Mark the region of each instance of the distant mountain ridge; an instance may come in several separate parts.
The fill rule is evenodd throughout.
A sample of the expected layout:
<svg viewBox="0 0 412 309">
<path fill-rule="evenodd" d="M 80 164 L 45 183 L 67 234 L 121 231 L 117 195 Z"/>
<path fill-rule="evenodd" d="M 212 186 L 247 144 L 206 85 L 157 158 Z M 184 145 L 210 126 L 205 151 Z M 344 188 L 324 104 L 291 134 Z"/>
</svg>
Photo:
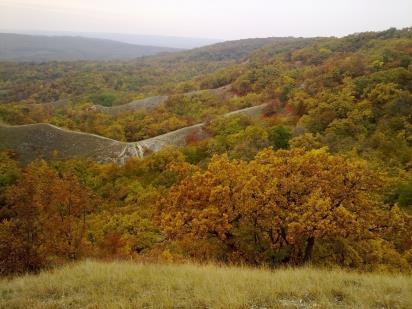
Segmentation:
<svg viewBox="0 0 412 309">
<path fill-rule="evenodd" d="M 145 35 L 141 34 L 119 33 L 89 32 L 58 31 L 13 31 L 9 30 L 5 31 L 0 30 L 0 32 L 34 35 L 61 36 L 87 37 L 89 38 L 106 39 L 126 43 L 138 45 L 156 46 L 163 47 L 168 47 L 180 49 L 190 49 L 213 44 L 224 41 L 220 39 L 206 38 L 186 37 L 159 35 Z"/>
<path fill-rule="evenodd" d="M 15 61 L 19 62 L 24 61 L 42 62 L 49 61 L 64 61 L 87 60 L 124 60 L 153 55 L 162 53 L 179 51 L 179 49 L 164 47 L 137 45 L 104 39 L 64 36 L 40 36 L 9 33 L 0 33 L 0 61 Z"/>
</svg>

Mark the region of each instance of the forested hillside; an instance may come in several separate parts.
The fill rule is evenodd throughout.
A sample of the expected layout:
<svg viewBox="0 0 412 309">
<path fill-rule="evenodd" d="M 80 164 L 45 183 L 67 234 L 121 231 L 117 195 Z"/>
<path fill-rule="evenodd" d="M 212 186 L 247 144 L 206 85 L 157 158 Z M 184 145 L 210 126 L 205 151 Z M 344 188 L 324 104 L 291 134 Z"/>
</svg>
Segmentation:
<svg viewBox="0 0 412 309">
<path fill-rule="evenodd" d="M 0 61 L 35 62 L 68 61 L 91 60 L 110 60 L 133 59 L 139 57 L 162 53 L 178 51 L 178 49 L 163 47 L 147 46 L 130 44 L 109 40 L 80 37 L 27 35 L 8 33 L 0 33 Z"/>
<path fill-rule="evenodd" d="M 60 99 L 91 100 L 105 104 L 119 104 L 126 103 L 133 98 L 153 94 L 160 94 L 180 92 L 187 92 L 192 90 L 214 88 L 228 84 L 236 77 L 241 66 L 230 67 L 244 61 L 255 51 L 265 46 L 274 45 L 276 49 L 283 50 L 302 45 L 311 39 L 279 38 L 268 38 L 266 39 L 251 39 L 226 42 L 182 52 L 143 58 L 125 62 L 57 62 L 37 64 L 29 63 L 2 63 L 0 70 L 0 102 L 9 103 L 24 101 L 29 103 L 52 102 Z M 219 73 L 223 68 L 228 68 L 220 74 Z"/>
<path fill-rule="evenodd" d="M 124 62 L 60 62 L 36 64 L 0 63 L 0 119 L 6 126 L 47 122 L 68 129 L 96 134 L 123 142 L 135 142 L 201 123 L 207 138 L 187 132 L 182 147 L 166 147 L 159 151 L 146 151 L 143 159 L 133 158 L 123 164 L 98 162 L 86 159 L 61 160 L 35 160 L 29 164 L 21 164 L 22 151 L 34 151 L 30 146 L 2 150 L 0 164 L 0 272 L 5 274 L 31 271 L 88 257 L 177 262 L 189 261 L 271 266 L 312 264 L 368 271 L 410 272 L 412 265 L 412 28 L 355 34 L 341 38 L 278 38 L 245 40 L 222 43 L 194 50 Z M 257 113 L 239 113 L 235 111 L 263 104 L 264 108 Z"/>
</svg>

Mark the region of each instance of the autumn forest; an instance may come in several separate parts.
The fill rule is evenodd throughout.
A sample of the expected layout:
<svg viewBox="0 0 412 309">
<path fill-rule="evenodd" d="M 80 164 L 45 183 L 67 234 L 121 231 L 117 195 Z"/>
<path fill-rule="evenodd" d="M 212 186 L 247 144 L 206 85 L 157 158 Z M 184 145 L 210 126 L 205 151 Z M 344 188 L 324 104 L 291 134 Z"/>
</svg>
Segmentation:
<svg viewBox="0 0 412 309">
<path fill-rule="evenodd" d="M 313 265 L 317 267 L 336 267 L 363 272 L 379 271 L 410 273 L 412 267 L 412 28 L 390 30 L 360 33 L 338 38 L 279 38 L 232 41 L 195 49 L 122 61 L 0 62 L 0 128 L 48 122 L 62 129 L 94 134 L 121 142 L 135 142 L 201 123 L 205 135 L 187 134 L 184 146 L 166 145 L 157 151 L 145 151 L 143 158 L 133 157 L 123 164 L 90 159 L 79 150 L 78 155 L 69 157 L 39 155 L 29 162 L 23 161 L 21 151 L 36 152 L 30 147 L 16 149 L 0 144 L 0 275 L 13 275 L 38 271 L 85 259 L 110 260 L 131 260 L 154 263 L 183 263 L 187 261 L 269 267 Z M 124 109 L 128 103 L 158 96 L 158 102 L 144 108 Z M 258 114 L 235 112 L 255 106 L 264 106 Z"/>
</svg>

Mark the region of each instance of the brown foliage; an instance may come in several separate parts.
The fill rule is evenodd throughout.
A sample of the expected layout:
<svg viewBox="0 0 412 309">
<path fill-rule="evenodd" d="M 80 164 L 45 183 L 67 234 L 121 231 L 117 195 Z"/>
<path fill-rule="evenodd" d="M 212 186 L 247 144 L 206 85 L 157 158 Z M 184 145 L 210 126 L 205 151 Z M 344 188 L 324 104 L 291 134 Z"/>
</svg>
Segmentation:
<svg viewBox="0 0 412 309">
<path fill-rule="evenodd" d="M 82 250 L 83 239 L 86 229 L 86 216 L 93 206 L 92 194 L 89 190 L 83 187 L 74 175 L 60 175 L 43 161 L 29 166 L 24 170 L 21 178 L 16 185 L 10 187 L 6 193 L 7 201 L 14 215 L 10 220 L 3 220 L 1 227 L 1 233 L 5 235 L 2 239 L 0 251 L 1 255 L 1 273 L 21 271 L 32 271 L 47 265 L 53 260 L 77 259 L 80 255 Z"/>
<path fill-rule="evenodd" d="M 191 145 L 196 143 L 200 140 L 198 135 L 196 131 L 194 131 L 190 133 L 186 136 L 185 141 L 186 145 Z"/>
</svg>

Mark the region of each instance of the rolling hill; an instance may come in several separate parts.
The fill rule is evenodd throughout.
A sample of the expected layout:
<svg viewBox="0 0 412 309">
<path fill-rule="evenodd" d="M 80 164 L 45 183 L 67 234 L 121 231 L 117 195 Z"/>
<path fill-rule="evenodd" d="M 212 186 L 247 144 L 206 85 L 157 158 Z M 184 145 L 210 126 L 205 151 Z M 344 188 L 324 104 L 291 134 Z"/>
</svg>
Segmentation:
<svg viewBox="0 0 412 309">
<path fill-rule="evenodd" d="M 203 122 L 140 141 L 127 143 L 118 141 L 97 135 L 63 129 L 50 124 L 40 123 L 36 124 L 13 126 L 0 125 L 0 150 L 8 149 L 16 152 L 20 161 L 26 163 L 34 160 L 38 158 L 49 159 L 64 159 L 85 158 L 95 160 L 99 162 L 114 162 L 120 164 L 124 164 L 129 159 L 133 157 L 143 157 L 148 154 L 159 151 L 166 147 L 171 146 L 181 147 L 186 145 L 188 136 L 195 135 L 198 140 L 206 139 L 209 135 L 204 128 Z M 228 113 L 224 116 L 228 117 L 233 115 L 242 114 L 249 117 L 260 117 L 264 111 L 266 104 L 260 105 L 239 110 Z"/>
<path fill-rule="evenodd" d="M 355 34 L 342 38 L 285 39 L 274 38 L 233 41 L 175 53 L 167 53 L 124 61 L 22 62 L 0 62 L 0 308 L 82 308 L 86 307 L 165 308 L 412 308 L 412 264 L 412 138 L 412 28 Z"/>
<path fill-rule="evenodd" d="M 63 36 L 40 36 L 5 33 L 0 33 L 0 61 L 32 61 L 36 62 L 59 61 L 92 60 L 111 60 L 130 59 L 162 53 L 178 51 L 178 49 L 163 47 L 136 45 L 104 39 Z"/>
<path fill-rule="evenodd" d="M 57 127 L 50 124 L 33 124 L 27 125 L 8 127 L 9 126 L 0 127 L 0 148 L 12 149 L 17 152 L 19 159 L 23 162 L 29 162 L 37 158 L 41 158 L 48 159 L 52 158 L 61 159 L 66 159 L 82 157 L 96 160 L 102 162 L 113 161 L 122 163 L 124 158 L 135 156 L 140 156 L 141 148 L 132 144 L 124 143 L 96 135 L 66 130 Z"/>
<path fill-rule="evenodd" d="M 3 62 L 0 67 L 0 103 L 9 103 L 24 100 L 33 100 L 39 103 L 44 103 L 58 100 L 63 98 L 78 99 L 92 95 L 99 95 L 102 89 L 117 95 L 122 103 L 129 101 L 121 98 L 125 93 L 139 95 L 143 94 L 148 96 L 161 95 L 172 92 L 167 90 L 169 86 L 182 82 L 187 82 L 196 78 L 207 78 L 209 74 L 225 68 L 247 62 L 247 58 L 260 49 L 269 47 L 275 52 L 284 52 L 305 46 L 319 38 L 274 38 L 260 38 L 229 41 L 193 49 L 169 53 L 165 53 L 129 60 L 124 60 L 115 62 L 89 61 L 86 66 L 83 61 L 63 62 L 51 62 L 39 64 L 7 62 Z M 238 72 L 234 72 L 232 77 L 228 75 L 220 81 L 212 81 L 203 85 L 201 89 L 217 88 L 230 83 Z M 18 55 L 8 54 L 10 59 Z M 164 87 L 166 91 L 160 91 L 159 87 Z M 0 45 L 5 45 L 0 39 Z M 31 86 L 27 87 L 28 82 Z"/>
<path fill-rule="evenodd" d="M 113 115 L 126 112 L 132 112 L 141 109 L 150 111 L 161 105 L 166 102 L 169 96 L 155 96 L 146 98 L 143 99 L 135 100 L 126 104 L 119 105 L 115 106 L 104 106 L 96 104 L 95 107 L 98 111 L 107 113 Z M 201 93 L 208 92 L 217 96 L 223 100 L 227 98 L 232 97 L 231 89 L 230 85 L 214 89 L 208 89 L 197 91 L 192 91 L 185 94 L 187 96 L 195 95 Z"/>
<path fill-rule="evenodd" d="M 123 33 L 86 32 L 60 31 L 8 31 L 4 31 L 5 32 L 34 35 L 73 36 L 77 36 L 101 39 L 105 39 L 137 45 L 144 45 L 176 48 L 181 49 L 189 49 L 214 44 L 223 40 L 207 38 L 187 37 L 168 36 L 158 35 L 151 35 Z"/>
<path fill-rule="evenodd" d="M 160 61 L 163 60 L 178 62 L 179 60 L 192 61 L 208 61 L 210 62 L 215 61 L 244 60 L 244 58 L 250 55 L 257 50 L 270 46 L 275 47 L 281 51 L 293 48 L 298 48 L 306 45 L 311 42 L 322 39 L 320 38 L 306 38 L 284 37 L 269 37 L 265 38 L 253 38 L 227 41 L 180 52 L 175 54 L 156 57 L 152 58 Z"/>
</svg>

